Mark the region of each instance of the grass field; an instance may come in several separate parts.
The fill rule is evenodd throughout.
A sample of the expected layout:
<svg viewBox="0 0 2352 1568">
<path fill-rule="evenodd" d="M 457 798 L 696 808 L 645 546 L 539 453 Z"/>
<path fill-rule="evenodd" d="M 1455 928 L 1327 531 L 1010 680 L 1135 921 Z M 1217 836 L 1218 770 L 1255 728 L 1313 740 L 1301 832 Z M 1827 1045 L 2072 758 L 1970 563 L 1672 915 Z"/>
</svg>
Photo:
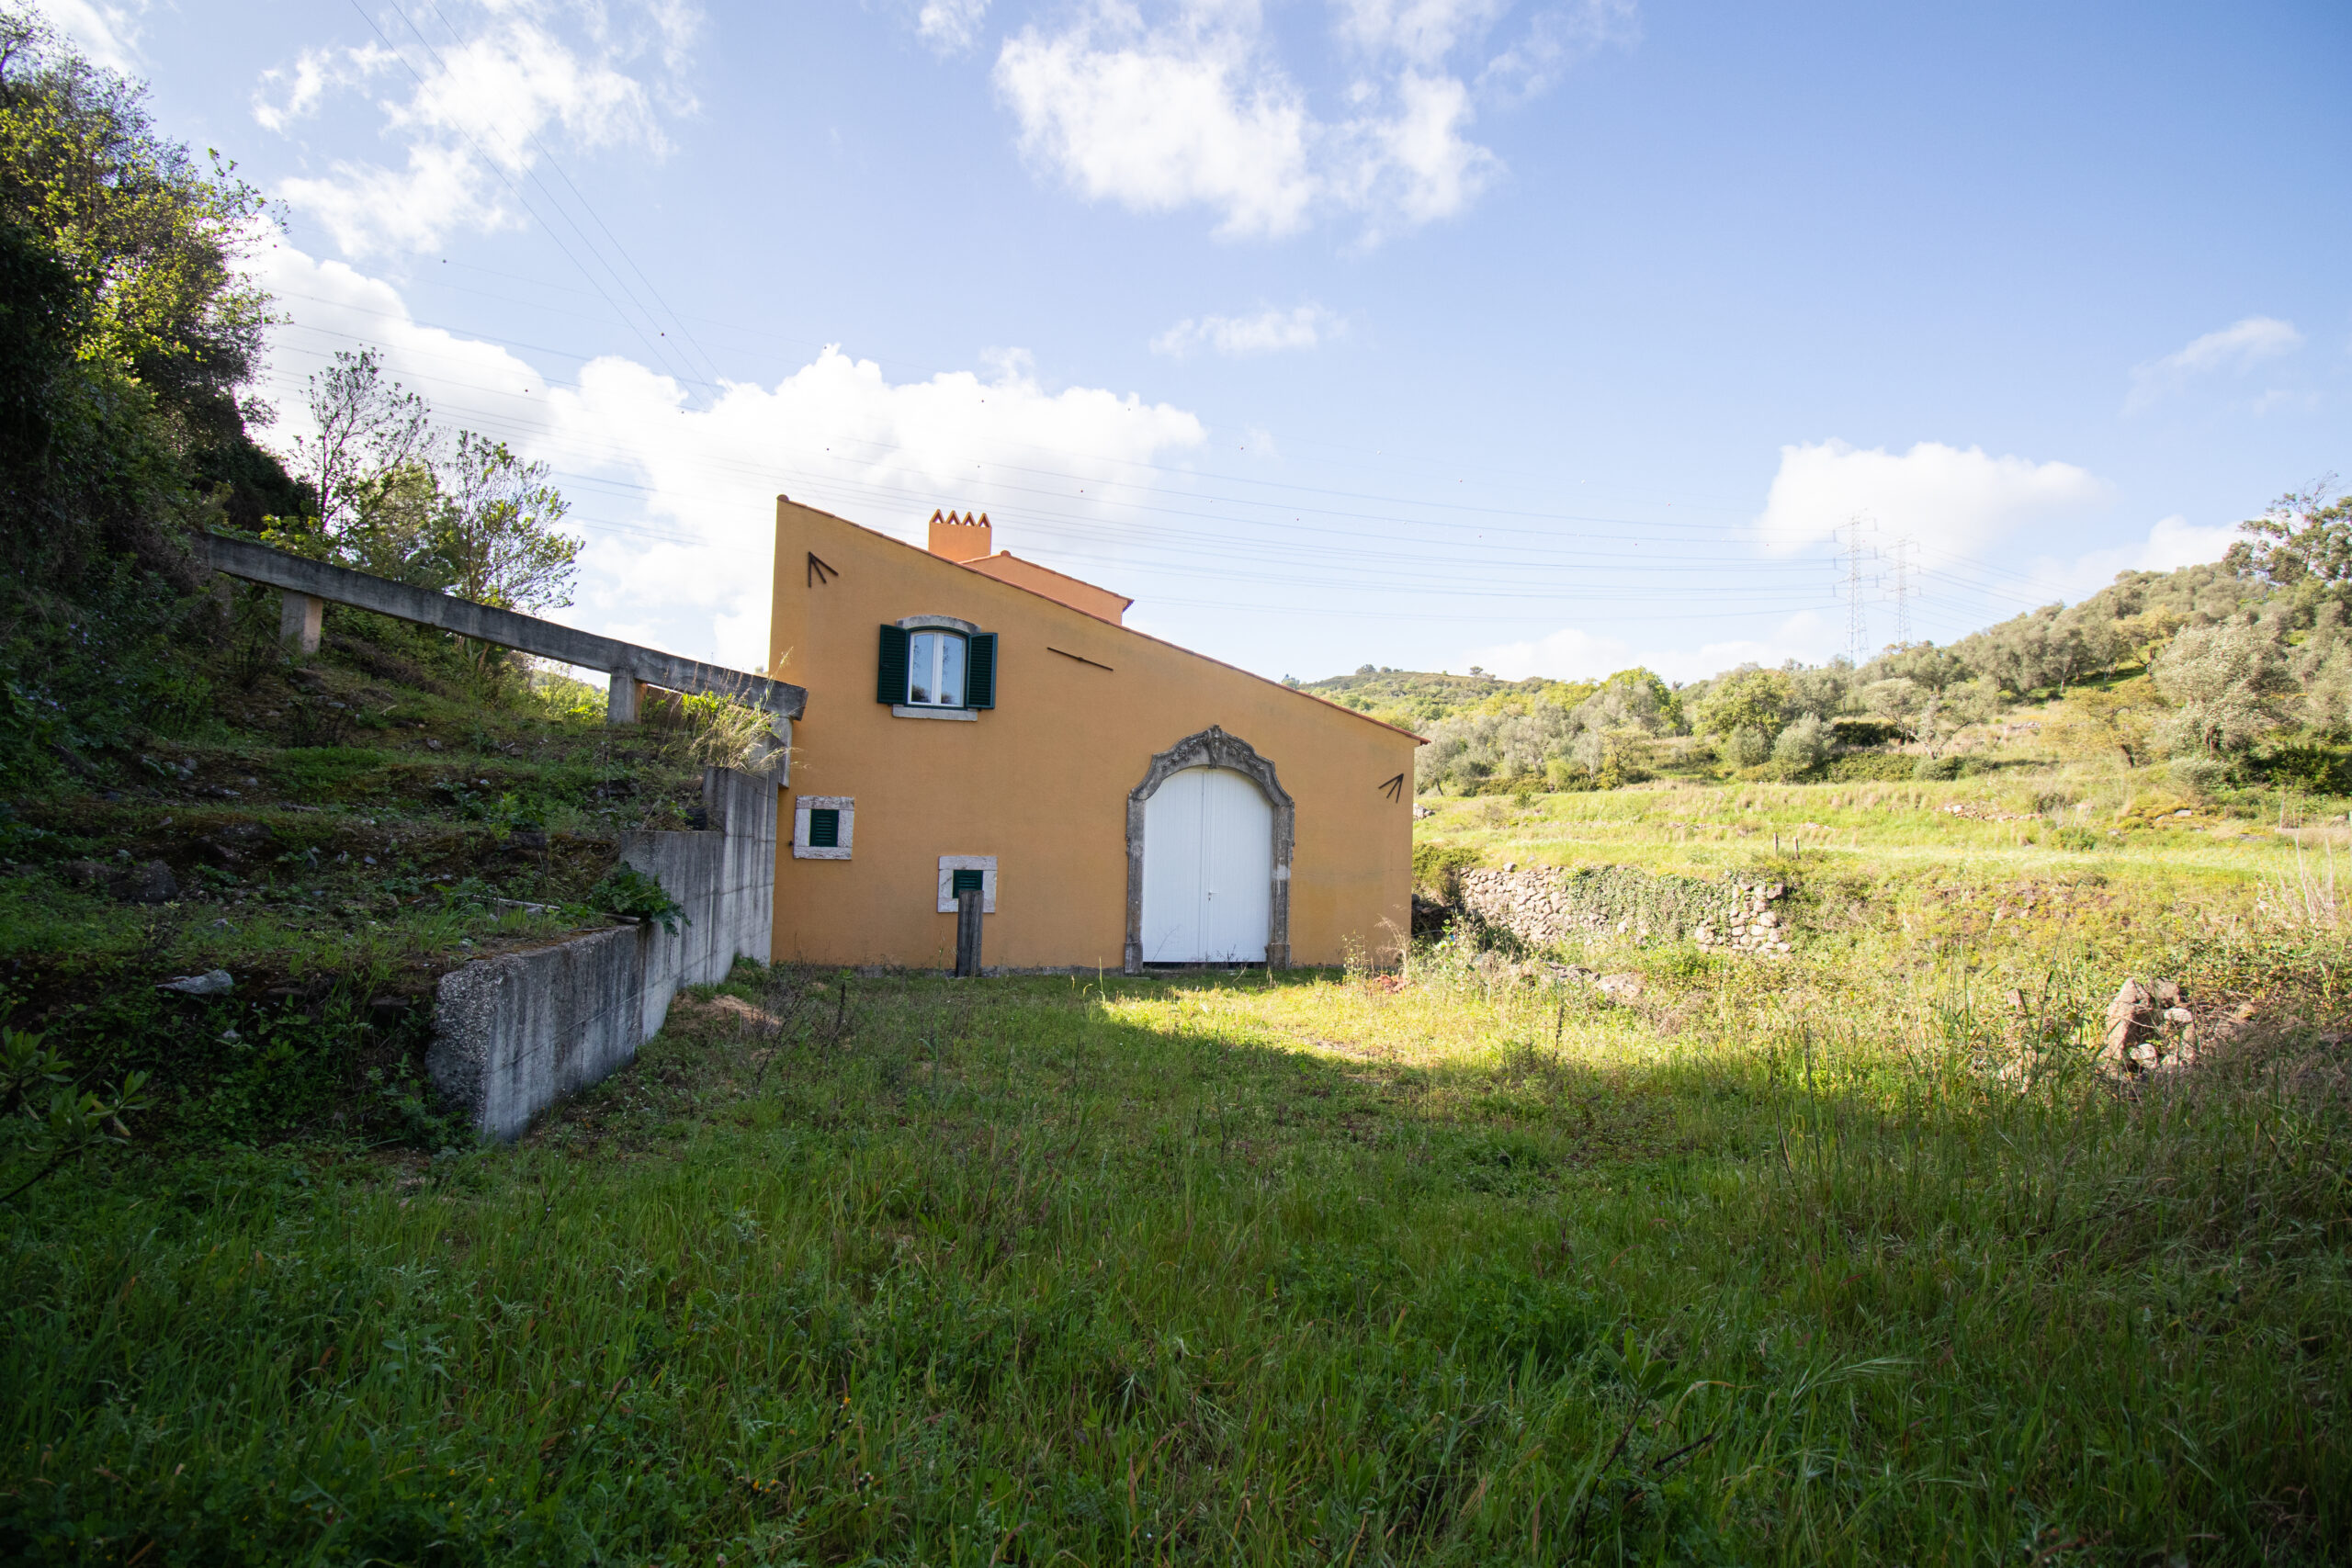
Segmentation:
<svg viewBox="0 0 2352 1568">
<path fill-rule="evenodd" d="M 1443 802 L 1421 828 L 1503 859 L 1690 866 L 1770 856 L 1776 821 L 1826 829 L 1807 853 L 1770 862 L 1803 882 L 1810 927 L 1789 962 L 1721 961 L 1671 945 L 1605 954 L 1644 978 L 1634 1002 L 1528 983 L 1456 945 L 1418 952 L 1408 972 L 968 982 L 741 967 L 728 987 L 684 1003 L 635 1066 L 553 1114 L 517 1147 L 425 1157 L 324 1142 L 119 1158 L 37 1186 L 6 1211 L 0 1389 L 0 1555 L 90 1562 L 2324 1562 L 2352 1553 L 2352 1084 L 2336 1031 L 2352 967 L 2328 922 L 2267 920 L 2256 895 L 2295 862 L 2287 840 L 2167 816 L 2083 852 L 1933 809 L 1984 787 L 1866 784 Z M 2093 1066 L 2101 1009 L 2124 974 L 2180 980 L 2209 1032 L 2194 1072 L 2118 1087 Z"/>
</svg>

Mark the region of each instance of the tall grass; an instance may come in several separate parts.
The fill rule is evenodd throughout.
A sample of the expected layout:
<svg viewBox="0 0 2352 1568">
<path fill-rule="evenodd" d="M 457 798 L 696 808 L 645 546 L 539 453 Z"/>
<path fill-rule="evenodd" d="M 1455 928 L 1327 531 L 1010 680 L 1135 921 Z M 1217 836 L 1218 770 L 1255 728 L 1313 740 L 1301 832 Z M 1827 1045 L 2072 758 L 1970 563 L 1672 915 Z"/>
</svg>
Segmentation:
<svg viewBox="0 0 2352 1568">
<path fill-rule="evenodd" d="M 1657 956 L 1637 1008 L 1430 963 L 1401 991 L 1333 976 L 961 983 L 740 971 L 735 1011 L 691 1006 L 641 1060 L 512 1149 L 399 1163 L 312 1147 L 93 1175 L 7 1216 L 0 1376 L 0 1551 L 49 1561 L 784 1562 L 2330 1562 L 2352 1545 L 2346 1092 L 2340 1057 L 2292 1032 L 2212 1046 L 2196 1075 L 2118 1091 L 2088 1065 L 2109 976 L 2061 963 L 1995 976 L 1948 955 L 1883 952 L 1876 964 L 1737 968 Z M 2200 992 L 2218 999 L 2261 966 L 2205 958 Z"/>
<path fill-rule="evenodd" d="M 2302 833 L 2297 833 L 2291 872 L 2280 866 L 2266 881 L 2256 902 L 2266 914 L 2289 926 L 2335 933 L 2345 926 L 2345 900 L 2337 886 L 2333 837 L 2321 837 L 2321 864 L 2306 854 Z"/>
</svg>

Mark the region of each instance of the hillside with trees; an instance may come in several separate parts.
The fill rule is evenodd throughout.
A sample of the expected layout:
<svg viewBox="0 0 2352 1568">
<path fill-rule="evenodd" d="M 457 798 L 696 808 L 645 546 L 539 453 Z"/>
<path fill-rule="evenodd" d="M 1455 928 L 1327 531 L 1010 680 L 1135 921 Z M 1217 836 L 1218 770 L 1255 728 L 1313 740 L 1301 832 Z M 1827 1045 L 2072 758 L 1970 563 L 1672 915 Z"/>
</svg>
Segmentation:
<svg viewBox="0 0 2352 1568">
<path fill-rule="evenodd" d="M 265 439 L 276 411 L 252 392 L 273 304 L 243 267 L 271 210 L 218 154 L 202 159 L 155 128 L 141 85 L 83 59 L 30 10 L 0 8 L 0 532 L 12 570 L 0 583 L 0 785 L 36 789 L 65 777 L 114 782 L 139 748 L 217 728 L 221 688 L 253 673 L 238 613 L 209 593 L 192 543 L 207 530 L 235 530 L 286 549 L 526 611 L 567 604 L 580 541 L 558 529 L 567 509 L 543 466 L 524 462 L 498 441 L 437 424 L 423 399 L 387 380 L 372 353 L 341 354 L 307 389 L 316 436 L 275 445 Z M 527 662 L 479 646 L 466 650 L 479 701 L 522 697 Z"/>
<path fill-rule="evenodd" d="M 2163 572 L 2128 571 L 2080 604 L 2043 605 L 1942 647 L 1926 642 L 1889 648 L 1866 664 L 1745 666 L 1679 686 L 1639 668 L 1594 682 L 1439 675 L 1365 667 L 1348 676 L 1295 684 L 1426 736 L 1416 775 L 1419 791 L 1454 795 L 1611 788 L 1660 775 L 1791 781 L 1953 776 L 1994 765 L 1983 743 L 2026 724 L 2064 755 L 2109 758 L 2127 770 L 2163 765 L 2181 787 L 2200 793 L 2284 779 L 2311 788 L 2352 791 L 2352 503 L 2324 482 L 2287 495 L 2241 527 L 2245 536 L 2224 560 Z"/>
</svg>

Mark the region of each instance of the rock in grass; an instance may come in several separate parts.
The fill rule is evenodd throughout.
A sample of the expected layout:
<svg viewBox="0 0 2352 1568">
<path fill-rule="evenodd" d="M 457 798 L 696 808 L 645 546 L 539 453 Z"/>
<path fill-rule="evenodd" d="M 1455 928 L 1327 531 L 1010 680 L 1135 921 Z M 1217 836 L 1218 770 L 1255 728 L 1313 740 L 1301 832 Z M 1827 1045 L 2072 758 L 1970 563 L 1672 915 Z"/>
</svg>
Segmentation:
<svg viewBox="0 0 2352 1568">
<path fill-rule="evenodd" d="M 104 892 L 120 901 L 141 903 L 167 903 L 178 897 L 177 883 L 168 865 L 161 861 L 124 864 L 93 861 L 80 861 L 68 863 L 61 873 L 67 882 Z"/>
<path fill-rule="evenodd" d="M 187 996 L 202 998 L 229 994 L 233 988 L 233 979 L 227 970 L 214 969 L 198 976 L 181 977 L 159 984 L 157 989 Z"/>
<path fill-rule="evenodd" d="M 155 904 L 171 902 L 178 897 L 179 890 L 175 876 L 167 864 L 160 860 L 133 864 L 112 881 L 111 890 L 116 897 L 130 902 Z"/>
<path fill-rule="evenodd" d="M 2154 1064 L 2154 1052 L 2150 1043 L 2155 1033 L 2158 1010 L 2154 995 L 2136 979 L 2126 978 L 2106 1010 L 2102 1063 L 2111 1072 L 2133 1072 Z"/>
<path fill-rule="evenodd" d="M 257 823 L 241 822 L 222 825 L 198 841 L 198 851 L 208 863 L 226 870 L 237 871 L 270 849 L 274 840 L 266 829 Z"/>
<path fill-rule="evenodd" d="M 2101 1068 L 2118 1077 L 2188 1067 L 2194 1063 L 2197 1054 L 2196 1021 L 2177 981 L 2157 981 L 2153 987 L 2127 978 L 2107 1008 Z"/>
<path fill-rule="evenodd" d="M 1638 998 L 1642 992 L 1643 985 L 1642 977 L 1638 973 L 1627 972 L 1601 976 L 1593 984 L 1611 1002 L 1629 1003 Z"/>
</svg>

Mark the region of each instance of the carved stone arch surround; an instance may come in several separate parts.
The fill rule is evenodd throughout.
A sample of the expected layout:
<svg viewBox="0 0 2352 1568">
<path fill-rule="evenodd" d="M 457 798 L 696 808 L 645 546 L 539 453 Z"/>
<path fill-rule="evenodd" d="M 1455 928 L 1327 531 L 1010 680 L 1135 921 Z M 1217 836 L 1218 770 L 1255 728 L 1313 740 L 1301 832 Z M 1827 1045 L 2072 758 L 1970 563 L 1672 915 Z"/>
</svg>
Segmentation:
<svg viewBox="0 0 2352 1568">
<path fill-rule="evenodd" d="M 1173 773 L 1194 767 L 1226 768 L 1247 775 L 1257 784 L 1273 809 L 1273 845 L 1267 956 L 1269 967 L 1289 967 L 1289 897 L 1296 805 L 1279 782 L 1274 765 L 1246 741 L 1214 726 L 1184 738 L 1153 758 L 1141 782 L 1129 792 L 1126 817 L 1127 876 L 1125 973 L 1142 973 L 1141 935 L 1147 802 Z"/>
</svg>

